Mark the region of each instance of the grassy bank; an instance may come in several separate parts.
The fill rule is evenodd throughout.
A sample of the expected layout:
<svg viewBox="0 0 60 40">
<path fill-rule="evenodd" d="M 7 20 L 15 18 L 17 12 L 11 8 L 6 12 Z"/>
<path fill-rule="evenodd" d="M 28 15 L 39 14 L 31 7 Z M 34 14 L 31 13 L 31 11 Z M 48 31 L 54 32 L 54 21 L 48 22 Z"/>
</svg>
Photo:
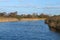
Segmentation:
<svg viewBox="0 0 60 40">
<path fill-rule="evenodd" d="M 57 16 L 53 16 L 49 18 L 44 22 L 47 24 L 48 24 L 49 28 L 53 28 L 60 31 L 60 16 L 58 14 Z"/>
</svg>

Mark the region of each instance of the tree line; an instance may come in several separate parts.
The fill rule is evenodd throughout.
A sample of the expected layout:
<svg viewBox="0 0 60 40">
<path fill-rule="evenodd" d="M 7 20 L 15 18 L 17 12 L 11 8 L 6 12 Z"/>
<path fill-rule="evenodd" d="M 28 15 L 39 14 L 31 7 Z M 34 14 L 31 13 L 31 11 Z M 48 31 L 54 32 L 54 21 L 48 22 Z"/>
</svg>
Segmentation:
<svg viewBox="0 0 60 40">
<path fill-rule="evenodd" d="M 24 14 L 18 15 L 18 14 L 17 10 L 16 12 L 12 12 L 8 13 L 4 12 L 0 13 L 0 17 L 10 17 L 14 18 L 12 17 L 19 18 L 48 18 L 50 16 L 43 13 L 40 14 L 36 13 L 28 14 Z"/>
</svg>

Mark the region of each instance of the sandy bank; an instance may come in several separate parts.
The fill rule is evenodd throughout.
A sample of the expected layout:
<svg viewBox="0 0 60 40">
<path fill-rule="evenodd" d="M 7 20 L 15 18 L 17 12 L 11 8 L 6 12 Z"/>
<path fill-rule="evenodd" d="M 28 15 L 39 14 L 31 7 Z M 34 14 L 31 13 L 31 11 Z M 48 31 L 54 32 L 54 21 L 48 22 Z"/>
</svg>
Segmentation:
<svg viewBox="0 0 60 40">
<path fill-rule="evenodd" d="M 14 18 L 0 18 L 0 22 L 11 22 L 18 21 L 18 19 Z"/>
<path fill-rule="evenodd" d="M 22 18 L 19 20 L 16 18 L 0 18 L 0 22 L 10 22 L 21 21 L 29 21 L 40 20 L 45 20 L 47 18 Z"/>
<path fill-rule="evenodd" d="M 47 18 L 23 18 L 19 21 L 32 21 L 41 20 L 45 20 Z"/>
</svg>

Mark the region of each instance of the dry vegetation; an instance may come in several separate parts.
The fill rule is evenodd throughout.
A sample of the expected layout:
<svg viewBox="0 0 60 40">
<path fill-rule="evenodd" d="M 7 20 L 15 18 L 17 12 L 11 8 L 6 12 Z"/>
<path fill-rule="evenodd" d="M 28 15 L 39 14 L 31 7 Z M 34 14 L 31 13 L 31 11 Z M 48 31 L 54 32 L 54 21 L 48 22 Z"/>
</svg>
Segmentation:
<svg viewBox="0 0 60 40">
<path fill-rule="evenodd" d="M 0 13 L 0 22 L 4 22 L 8 21 L 6 22 L 10 21 L 8 22 L 13 21 L 17 21 L 24 20 L 22 21 L 34 20 L 40 20 L 48 18 L 49 16 L 45 14 L 40 14 L 38 15 L 37 13 L 27 14 L 28 15 L 24 14 L 18 15 L 18 13 L 16 12 L 11 12 L 9 13 L 4 12 Z"/>
<path fill-rule="evenodd" d="M 54 28 L 60 30 L 60 15 L 55 16 L 57 15 L 53 16 L 49 18 L 46 20 L 45 19 L 45 23 L 47 23 L 50 28 Z"/>
</svg>

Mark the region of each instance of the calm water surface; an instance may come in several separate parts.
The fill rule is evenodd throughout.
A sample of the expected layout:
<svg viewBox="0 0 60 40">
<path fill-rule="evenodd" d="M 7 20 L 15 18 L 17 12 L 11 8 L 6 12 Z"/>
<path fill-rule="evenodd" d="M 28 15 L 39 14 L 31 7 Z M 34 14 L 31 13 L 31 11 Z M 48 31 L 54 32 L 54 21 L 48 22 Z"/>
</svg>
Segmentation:
<svg viewBox="0 0 60 40">
<path fill-rule="evenodd" d="M 28 21 L 14 22 L 10 22 L 0 23 L 0 40 L 60 40 L 60 33 L 50 31 L 47 25 L 47 24 L 44 23 L 44 20 L 40 20 L 38 21 Z"/>
</svg>

